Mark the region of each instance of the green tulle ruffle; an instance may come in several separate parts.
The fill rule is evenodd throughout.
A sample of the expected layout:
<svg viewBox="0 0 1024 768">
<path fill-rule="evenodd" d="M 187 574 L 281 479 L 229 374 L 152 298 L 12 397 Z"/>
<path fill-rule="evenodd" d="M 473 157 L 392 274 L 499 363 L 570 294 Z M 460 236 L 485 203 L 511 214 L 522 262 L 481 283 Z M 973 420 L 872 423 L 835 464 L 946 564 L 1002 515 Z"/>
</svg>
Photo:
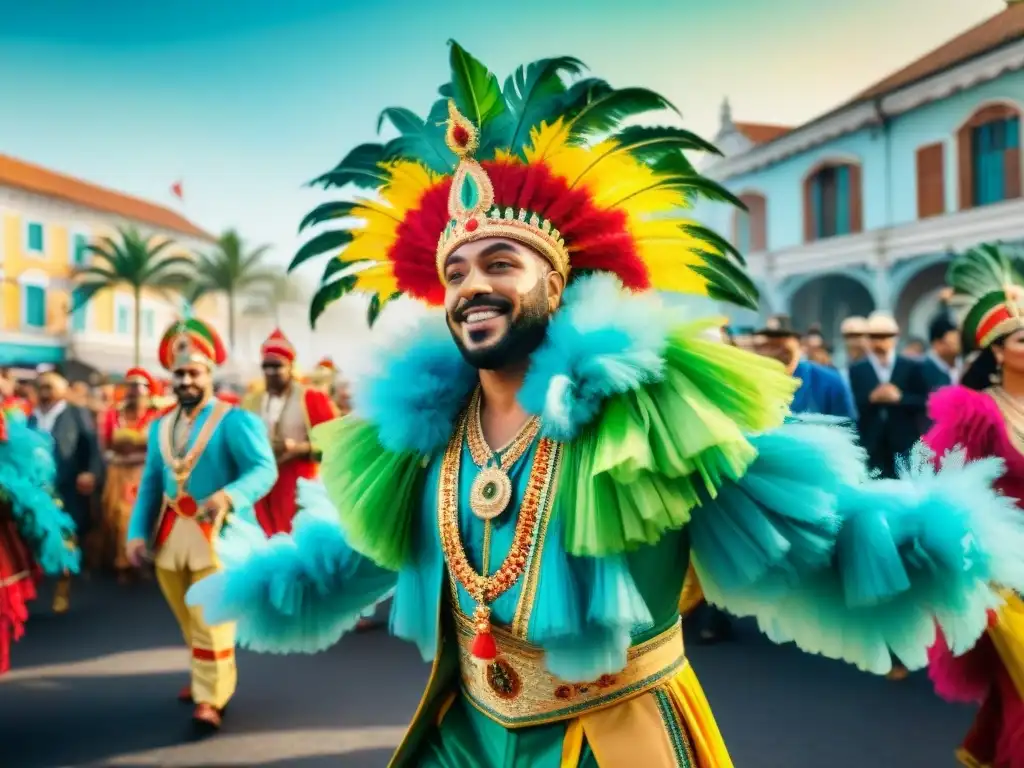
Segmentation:
<svg viewBox="0 0 1024 768">
<path fill-rule="evenodd" d="M 708 323 L 683 325 L 670 333 L 664 353 L 666 367 L 661 382 L 609 399 L 600 418 L 565 448 L 557 497 L 557 513 L 565 516 L 566 546 L 572 555 L 603 556 L 655 543 L 666 531 L 684 527 L 702 492 L 713 497 L 723 482 L 740 478 L 757 455 L 745 434 L 774 428 L 782 423 L 798 384 L 778 363 L 701 337 Z"/>
<path fill-rule="evenodd" d="M 350 547 L 382 567 L 397 571 L 408 561 L 412 544 L 412 530 L 424 469 L 422 457 L 413 452 L 394 453 L 381 446 L 376 426 L 350 416 L 324 423 L 314 428 L 313 439 L 323 450 L 321 478 L 330 499 L 339 512 L 343 531 Z"/>
</svg>

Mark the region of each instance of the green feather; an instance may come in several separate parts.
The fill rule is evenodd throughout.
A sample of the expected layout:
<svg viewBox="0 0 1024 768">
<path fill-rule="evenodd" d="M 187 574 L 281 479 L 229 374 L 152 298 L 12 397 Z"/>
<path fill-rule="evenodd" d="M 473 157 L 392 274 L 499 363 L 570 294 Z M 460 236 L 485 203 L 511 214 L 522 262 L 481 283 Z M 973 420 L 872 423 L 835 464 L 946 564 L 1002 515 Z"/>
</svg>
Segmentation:
<svg viewBox="0 0 1024 768">
<path fill-rule="evenodd" d="M 741 267 L 715 253 L 702 250 L 695 251 L 704 259 L 703 264 L 688 267 L 695 273 L 705 278 L 708 282 L 708 296 L 714 299 L 731 303 L 750 309 L 758 309 L 759 291 L 754 283 Z"/>
<path fill-rule="evenodd" d="M 967 297 L 978 299 L 990 292 L 1004 290 L 1007 285 L 1023 286 L 1020 251 L 998 243 L 987 243 L 974 248 L 959 256 L 952 262 L 947 272 L 947 281 L 957 294 Z"/>
<path fill-rule="evenodd" d="M 506 108 L 497 77 L 480 62 L 453 40 L 449 40 L 452 95 L 460 112 L 483 132 L 488 123 L 506 113 Z"/>
<path fill-rule="evenodd" d="M 624 120 L 652 111 L 671 110 L 678 114 L 678 110 L 664 97 L 648 89 L 638 88 L 614 89 L 605 81 L 595 78 L 591 78 L 574 83 L 565 94 L 563 111 L 566 116 L 571 138 L 581 143 L 601 137 L 618 128 Z"/>
<path fill-rule="evenodd" d="M 361 189 L 378 189 L 389 181 L 389 174 L 381 165 L 386 159 L 384 146 L 380 144 L 363 144 L 356 147 L 337 164 L 335 168 L 309 182 L 308 186 L 321 186 L 325 188 L 339 188 L 351 184 Z"/>
<path fill-rule="evenodd" d="M 292 272 L 299 266 L 310 259 L 331 250 L 341 248 L 353 241 L 353 233 L 348 230 L 332 230 L 321 233 L 302 245 L 290 263 L 287 272 Z"/>
<path fill-rule="evenodd" d="M 401 296 L 401 292 L 396 292 L 382 299 L 380 294 L 374 294 L 371 298 L 367 313 L 367 321 L 370 328 L 374 325 L 384 307 L 392 301 Z"/>
<path fill-rule="evenodd" d="M 329 282 L 339 273 L 353 266 L 353 262 L 344 259 L 339 257 L 334 257 L 329 260 L 326 265 L 320 281 L 320 285 L 325 285 Z"/>
<path fill-rule="evenodd" d="M 544 122 L 553 122 L 562 112 L 564 95 L 567 89 L 561 75 L 578 76 L 586 66 L 574 57 L 564 56 L 539 60 L 527 65 L 522 65 L 506 79 L 502 92 L 512 116 L 512 131 L 506 144 L 512 153 L 520 153 L 530 139 L 530 130 Z"/>
<path fill-rule="evenodd" d="M 356 284 L 357 276 L 349 274 L 343 276 L 332 282 L 322 286 L 316 291 L 311 302 L 309 317 L 310 327 L 315 329 L 318 320 L 328 306 L 353 290 Z"/>
<path fill-rule="evenodd" d="M 423 120 L 410 110 L 399 107 L 391 107 L 382 111 L 378 121 L 378 133 L 383 126 L 385 120 L 389 121 L 401 135 L 387 143 L 384 149 L 384 156 L 387 160 L 402 159 L 418 161 L 426 167 L 438 173 L 450 174 L 457 164 L 457 157 L 447 146 L 445 138 L 445 127 L 434 120 Z"/>
<path fill-rule="evenodd" d="M 332 201 L 320 205 L 305 216 L 300 224 L 299 229 L 300 233 L 308 227 L 328 221 L 349 216 L 358 204 L 351 201 Z"/>
<path fill-rule="evenodd" d="M 619 205 L 634 196 L 656 189 L 672 189 L 687 196 L 698 195 L 713 201 L 729 203 L 745 211 L 746 205 L 738 198 L 718 183 L 699 175 L 695 174 L 672 176 L 662 178 L 647 187 L 617 201 L 614 205 Z M 573 184 L 577 183 L 585 173 L 595 166 L 601 161 L 596 159 Z"/>
<path fill-rule="evenodd" d="M 735 246 L 722 236 L 705 226 L 692 222 L 681 223 L 681 229 L 690 236 L 700 240 L 717 249 L 718 253 L 724 256 L 732 255 L 742 265 L 746 264 L 745 257 Z"/>
</svg>

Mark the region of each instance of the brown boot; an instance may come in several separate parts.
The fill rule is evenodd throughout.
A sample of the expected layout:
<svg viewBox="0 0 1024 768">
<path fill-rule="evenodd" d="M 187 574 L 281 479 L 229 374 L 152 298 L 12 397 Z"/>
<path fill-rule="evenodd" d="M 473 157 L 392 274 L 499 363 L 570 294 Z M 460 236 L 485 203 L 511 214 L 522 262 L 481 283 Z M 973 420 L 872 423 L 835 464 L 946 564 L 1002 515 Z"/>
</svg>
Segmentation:
<svg viewBox="0 0 1024 768">
<path fill-rule="evenodd" d="M 221 726 L 221 714 L 216 708 L 209 704 L 205 703 L 201 703 L 196 706 L 193 715 L 193 721 L 195 725 L 203 729 L 214 730 L 218 730 Z"/>
<path fill-rule="evenodd" d="M 193 701 L 191 685 L 187 683 L 178 693 L 177 697 L 180 702 L 187 703 L 192 703 Z"/>
<path fill-rule="evenodd" d="M 64 574 L 58 581 L 56 585 L 54 597 L 52 603 L 52 609 L 55 614 L 64 614 L 69 610 L 70 600 L 70 575 Z"/>
</svg>

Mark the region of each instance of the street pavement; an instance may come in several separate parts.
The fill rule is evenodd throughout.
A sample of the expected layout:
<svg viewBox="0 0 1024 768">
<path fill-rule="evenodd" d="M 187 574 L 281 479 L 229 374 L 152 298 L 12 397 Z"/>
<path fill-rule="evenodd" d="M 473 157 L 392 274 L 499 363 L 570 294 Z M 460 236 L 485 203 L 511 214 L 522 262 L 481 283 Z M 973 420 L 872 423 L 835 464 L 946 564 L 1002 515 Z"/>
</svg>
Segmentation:
<svg viewBox="0 0 1024 768">
<path fill-rule="evenodd" d="M 236 766 L 287 768 L 383 768 L 415 709 L 429 670 L 411 646 L 379 632 L 351 635 L 325 654 L 287 657 L 239 653 L 240 685 L 219 735 L 197 740 L 191 732 L 190 709 L 174 699 L 186 678 L 187 658 L 170 615 L 152 583 L 126 588 L 96 579 L 76 585 L 71 612 L 61 617 L 48 614 L 48 594 L 42 594 L 24 639 L 14 647 L 14 669 L 0 680 L 0 768 L 84 768 L 93 766 L 200 768 Z M 898 683 L 866 675 L 849 666 L 772 645 L 743 623 L 734 642 L 707 647 L 692 644 L 688 649 L 738 768 L 860 768 L 866 765 L 953 768 L 952 750 L 969 725 L 971 708 L 950 706 L 936 699 L 922 673 Z"/>
</svg>

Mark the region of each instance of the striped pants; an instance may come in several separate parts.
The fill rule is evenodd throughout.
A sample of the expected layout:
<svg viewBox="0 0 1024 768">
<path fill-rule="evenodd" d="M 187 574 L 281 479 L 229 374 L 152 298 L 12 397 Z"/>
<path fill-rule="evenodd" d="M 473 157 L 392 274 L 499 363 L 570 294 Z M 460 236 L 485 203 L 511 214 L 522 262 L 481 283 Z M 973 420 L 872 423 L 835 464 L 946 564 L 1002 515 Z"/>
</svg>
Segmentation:
<svg viewBox="0 0 1024 768">
<path fill-rule="evenodd" d="M 210 627 L 204 620 L 201 608 L 187 606 L 184 598 L 190 586 L 217 571 L 216 567 L 193 571 L 188 569 L 172 570 L 157 567 L 156 572 L 159 585 L 182 631 L 186 644 L 191 650 L 191 684 L 193 701 L 197 704 L 206 703 L 219 710 L 223 709 L 235 692 L 237 681 L 237 673 L 234 650 L 235 642 L 235 626 L 232 622 Z"/>
</svg>

